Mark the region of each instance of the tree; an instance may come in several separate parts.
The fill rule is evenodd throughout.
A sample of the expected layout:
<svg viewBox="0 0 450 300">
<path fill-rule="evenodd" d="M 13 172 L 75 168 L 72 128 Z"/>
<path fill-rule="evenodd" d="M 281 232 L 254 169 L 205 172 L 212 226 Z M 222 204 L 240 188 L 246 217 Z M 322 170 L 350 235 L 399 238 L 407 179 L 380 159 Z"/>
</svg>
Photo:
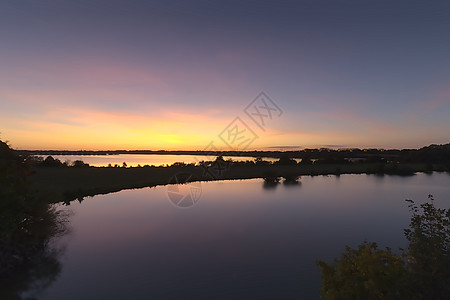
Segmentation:
<svg viewBox="0 0 450 300">
<path fill-rule="evenodd" d="M 398 295 L 405 295 L 407 291 L 404 281 L 407 272 L 404 266 L 404 262 L 403 257 L 392 252 L 389 248 L 384 249 L 379 249 L 376 243 L 371 243 L 365 242 L 356 249 L 347 246 L 345 252 L 341 255 L 340 259 L 335 260 L 333 264 L 328 264 L 322 261 L 316 262 L 321 269 L 323 284 L 320 291 L 325 299 L 359 299 L 363 300 L 368 299 L 398 299 Z"/>
<path fill-rule="evenodd" d="M 282 165 L 295 165 L 298 163 L 295 160 L 285 155 L 283 155 L 279 160 L 275 162 L 275 164 Z"/>
<path fill-rule="evenodd" d="M 47 157 L 42 163 L 43 166 L 50 167 L 59 167 L 63 166 L 63 165 L 59 159 L 55 159 L 51 156 L 47 156 Z"/>
<path fill-rule="evenodd" d="M 412 200 L 407 200 L 412 213 L 410 228 L 404 230 L 405 235 L 409 242 L 408 253 L 407 253 L 410 270 L 413 276 L 412 289 L 418 293 L 422 293 L 425 299 L 444 299 L 444 295 L 450 295 L 450 227 L 449 223 L 450 215 L 450 209 L 441 209 L 435 208 L 433 203 L 434 199 L 432 195 L 427 196 L 430 201 L 417 207 Z"/>
<path fill-rule="evenodd" d="M 27 156 L 20 155 L 6 144 L 0 140 L 0 283 L 0 299 L 21 299 L 25 291 L 42 289 L 56 278 L 61 268 L 58 258 L 62 250 L 52 243 L 53 239 L 67 232 L 67 214 L 50 204 L 48 200 L 37 195 L 28 183 L 27 176 L 30 172 L 28 163 L 31 159 Z"/>
<path fill-rule="evenodd" d="M 76 168 L 83 167 L 87 167 L 90 165 L 86 163 L 85 163 L 81 160 L 75 160 L 73 163 L 73 167 L 78 167 Z"/>
<path fill-rule="evenodd" d="M 407 251 L 400 249 L 398 254 L 392 252 L 390 248 L 378 249 L 377 244 L 365 242 L 356 249 L 347 246 L 345 251 L 339 259 L 335 259 L 331 264 L 321 261 L 315 262 L 321 268 L 322 280 L 321 293 L 326 300 L 335 299 L 447 299 L 450 294 L 450 263 L 449 246 L 450 234 L 449 223 L 450 209 L 439 209 L 434 206 L 433 198 L 430 194 L 429 202 L 416 206 L 412 200 L 407 200 L 412 213 L 409 229 L 405 229 L 405 234 L 409 244 Z"/>
</svg>

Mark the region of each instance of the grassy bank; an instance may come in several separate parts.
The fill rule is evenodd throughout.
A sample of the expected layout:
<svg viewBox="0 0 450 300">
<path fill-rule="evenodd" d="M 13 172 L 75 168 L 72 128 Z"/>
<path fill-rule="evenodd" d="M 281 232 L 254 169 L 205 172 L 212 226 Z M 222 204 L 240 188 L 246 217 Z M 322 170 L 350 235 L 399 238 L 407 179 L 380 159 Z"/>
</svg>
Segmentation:
<svg viewBox="0 0 450 300">
<path fill-rule="evenodd" d="M 357 164 L 319 164 L 303 165 L 299 164 L 291 165 L 247 165 L 243 164 L 233 165 L 224 171 L 218 172 L 211 167 L 207 169 L 199 166 L 145 167 L 123 168 L 107 168 L 93 167 L 71 168 L 43 167 L 36 167 L 31 177 L 32 186 L 41 194 L 46 196 L 50 199 L 61 199 L 61 201 L 68 201 L 83 197 L 120 191 L 120 190 L 155 186 L 168 184 L 176 173 L 190 181 L 202 181 L 236 179 L 264 178 L 269 177 L 289 177 L 311 175 L 369 174 L 412 175 L 416 172 L 444 171 L 444 166 L 417 163 L 399 164 L 359 163 Z"/>
</svg>

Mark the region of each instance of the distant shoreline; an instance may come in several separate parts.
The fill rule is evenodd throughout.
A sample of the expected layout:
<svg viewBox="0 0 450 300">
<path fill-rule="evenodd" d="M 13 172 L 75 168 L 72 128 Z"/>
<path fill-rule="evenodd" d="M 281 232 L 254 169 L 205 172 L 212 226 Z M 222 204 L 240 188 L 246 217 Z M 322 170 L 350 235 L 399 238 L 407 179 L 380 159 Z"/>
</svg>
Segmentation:
<svg viewBox="0 0 450 300">
<path fill-rule="evenodd" d="M 370 174 L 382 176 L 387 175 L 412 176 L 419 172 L 430 173 L 434 171 L 450 172 L 444 165 L 432 165 L 432 170 L 428 164 L 390 164 L 368 163 L 359 163 L 357 164 L 338 164 L 294 165 L 234 166 L 222 174 L 217 174 L 213 177 L 205 173 L 205 169 L 200 166 L 144 167 L 111 167 L 84 167 L 78 168 L 70 167 L 66 168 L 44 167 L 36 168 L 31 176 L 31 181 L 35 189 L 43 196 L 48 198 L 50 202 L 69 202 L 76 199 L 81 200 L 86 197 L 117 192 L 123 190 L 165 185 L 173 183 L 172 179 L 175 175 L 187 178 L 186 182 L 201 181 L 209 181 L 251 179 L 257 178 L 268 179 L 269 183 L 279 179 L 292 180 L 299 176 L 308 176 L 354 174 Z"/>
<path fill-rule="evenodd" d="M 120 191 L 120 190 L 170 184 L 174 175 L 183 173 L 187 181 L 201 181 L 260 178 L 275 182 L 282 177 L 289 181 L 295 180 L 297 176 L 356 174 L 398 175 L 407 176 L 420 172 L 430 173 L 434 171 L 443 172 L 450 172 L 450 144 L 444 145 L 432 145 L 415 150 L 349 149 L 344 150 L 318 149 L 307 149 L 300 151 L 226 151 L 222 152 L 190 151 L 116 151 L 110 152 L 100 151 L 82 151 L 86 156 L 95 153 L 138 154 L 160 154 L 209 156 L 215 159 L 193 163 L 176 162 L 172 165 L 160 166 L 142 166 L 130 167 L 125 164 L 106 167 L 92 167 L 78 160 L 72 164 L 64 163 L 49 157 L 44 160 L 35 161 L 34 170 L 30 179 L 36 190 L 52 202 L 69 201 L 74 199 Z M 79 151 L 47 151 L 37 152 L 33 151 L 34 155 L 80 155 Z M 224 157 L 239 156 L 254 157 L 254 160 L 238 161 L 225 160 Z M 274 162 L 265 161 L 261 158 L 279 158 Z M 29 156 L 29 152 L 21 153 Z M 297 158 L 301 158 L 300 162 L 296 161 Z"/>
<path fill-rule="evenodd" d="M 286 156 L 292 158 L 314 158 L 319 159 L 323 157 L 335 156 L 350 158 L 365 158 L 375 156 L 387 159 L 394 157 L 398 157 L 419 152 L 429 151 L 435 149 L 449 151 L 450 147 L 450 144 L 431 145 L 416 149 L 395 149 L 359 148 L 345 148 L 341 149 L 321 148 L 315 148 L 299 150 L 286 150 L 282 151 L 260 150 L 235 150 L 215 151 L 193 150 L 16 150 L 18 154 L 27 155 L 52 156 L 61 155 L 77 155 L 81 156 L 88 155 L 95 155 L 99 156 L 108 155 L 139 154 L 146 155 L 182 155 L 215 156 L 233 156 L 237 157 L 244 156 L 253 157 L 280 158 Z"/>
</svg>

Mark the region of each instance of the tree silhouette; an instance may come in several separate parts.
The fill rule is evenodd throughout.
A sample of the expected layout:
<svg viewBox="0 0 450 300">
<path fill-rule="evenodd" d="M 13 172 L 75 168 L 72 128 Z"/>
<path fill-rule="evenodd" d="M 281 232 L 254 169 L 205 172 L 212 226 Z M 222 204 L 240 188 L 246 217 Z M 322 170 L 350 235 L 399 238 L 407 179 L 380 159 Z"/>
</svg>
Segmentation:
<svg viewBox="0 0 450 300">
<path fill-rule="evenodd" d="M 321 269 L 322 281 L 321 293 L 324 299 L 416 299 L 420 300 L 433 299 L 442 300 L 447 299 L 450 294 L 450 255 L 449 251 L 450 231 L 449 221 L 450 209 L 439 209 L 434 206 L 433 197 L 429 196 L 430 202 L 421 204 L 418 208 L 412 200 L 408 200 L 412 215 L 409 229 L 405 229 L 405 234 L 409 244 L 407 251 L 401 249 L 399 254 L 393 253 L 390 248 L 378 249 L 376 243 L 369 243 L 365 242 L 354 249 L 347 246 L 345 252 L 331 264 L 321 261 L 316 262 Z"/>
<path fill-rule="evenodd" d="M 58 260 L 60 249 L 51 246 L 51 240 L 67 232 L 67 214 L 63 211 L 58 210 L 45 199 L 39 198 L 28 185 L 27 178 L 29 157 L 20 156 L 5 143 L 0 140 L 0 280 L 2 284 L 0 288 L 0 299 L 22 299 L 21 294 L 25 291 L 40 289 L 44 288 L 54 280 L 60 271 L 60 264 Z"/>
</svg>

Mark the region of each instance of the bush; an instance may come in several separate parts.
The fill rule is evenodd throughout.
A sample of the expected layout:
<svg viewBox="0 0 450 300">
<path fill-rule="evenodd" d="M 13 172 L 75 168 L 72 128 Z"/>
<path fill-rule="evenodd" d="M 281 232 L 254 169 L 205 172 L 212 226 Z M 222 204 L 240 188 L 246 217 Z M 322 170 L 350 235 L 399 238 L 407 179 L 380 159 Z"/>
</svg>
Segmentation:
<svg viewBox="0 0 450 300">
<path fill-rule="evenodd" d="M 413 280 L 411 288 L 418 293 L 423 294 L 424 299 L 444 299 L 444 295 L 450 295 L 450 228 L 449 224 L 450 214 L 450 209 L 438 209 L 433 206 L 433 196 L 429 195 L 430 202 L 422 204 L 418 208 L 412 200 L 407 200 L 410 204 L 409 206 L 413 214 L 411 219 L 410 228 L 405 230 L 405 235 L 409 242 L 408 252 L 407 253 L 410 271 L 413 275 Z"/>
<path fill-rule="evenodd" d="M 58 259 L 60 249 L 52 244 L 52 240 L 57 237 L 66 233 L 68 214 L 49 204 L 47 200 L 38 196 L 29 185 L 27 180 L 29 157 L 20 155 L 5 143 L 0 140 L 0 283 L 0 299 L 21 299 L 23 292 L 31 290 L 35 291 L 44 287 L 56 278 L 61 268 Z"/>
<path fill-rule="evenodd" d="M 281 165 L 295 165 L 298 163 L 295 160 L 287 156 L 281 156 L 279 160 L 274 163 L 274 164 Z"/>
<path fill-rule="evenodd" d="M 405 235 L 409 243 L 407 251 L 401 249 L 399 254 L 393 253 L 390 248 L 378 249 L 377 244 L 365 242 L 354 249 L 347 246 L 345 253 L 331 264 L 321 261 L 315 263 L 320 267 L 322 276 L 322 286 L 320 291 L 324 299 L 447 299 L 450 294 L 450 259 L 449 248 L 450 232 L 449 225 L 450 209 L 439 209 L 434 206 L 433 198 L 430 194 L 429 202 L 416 206 L 412 200 L 407 200 L 412 213 L 409 229 L 405 229 Z"/>
<path fill-rule="evenodd" d="M 328 264 L 322 261 L 318 261 L 317 264 L 321 269 L 323 284 L 320 291 L 324 299 L 396 299 L 400 295 L 405 295 L 407 291 L 404 279 L 408 276 L 402 256 L 391 252 L 390 248 L 382 249 L 378 249 L 377 244 L 365 242 L 356 249 L 347 246 L 345 251 L 340 258 L 335 260 L 333 264 Z"/>
</svg>

